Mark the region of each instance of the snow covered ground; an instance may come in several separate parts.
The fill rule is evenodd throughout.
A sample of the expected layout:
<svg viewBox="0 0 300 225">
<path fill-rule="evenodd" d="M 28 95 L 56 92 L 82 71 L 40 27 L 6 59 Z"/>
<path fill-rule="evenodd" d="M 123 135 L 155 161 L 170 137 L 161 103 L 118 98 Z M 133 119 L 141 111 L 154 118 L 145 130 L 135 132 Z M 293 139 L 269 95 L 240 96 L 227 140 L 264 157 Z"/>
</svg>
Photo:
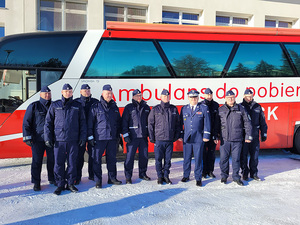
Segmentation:
<svg viewBox="0 0 300 225">
<path fill-rule="evenodd" d="M 47 183 L 46 168 L 43 164 L 42 181 L 42 189 L 39 193 L 32 190 L 33 186 L 30 182 L 30 158 L 20 159 L 0 159 L 0 224 L 132 224 L 240 224 L 300 224 L 300 157 L 280 150 L 266 150 L 261 153 L 259 167 L 259 175 L 262 179 L 261 183 L 250 179 L 243 188 L 232 181 L 231 176 L 227 185 L 221 184 L 220 180 L 219 157 L 216 158 L 215 173 L 218 179 L 203 179 L 203 187 L 196 187 L 192 171 L 191 180 L 187 183 L 181 183 L 183 158 L 173 158 L 170 179 L 174 181 L 172 185 L 157 185 L 154 159 L 149 160 L 148 175 L 152 178 L 152 182 L 138 179 L 137 163 L 136 161 L 132 185 L 124 184 L 118 186 L 106 185 L 107 175 L 106 165 L 103 165 L 104 178 L 103 183 L 103 189 L 94 189 L 95 182 L 87 180 L 87 164 L 84 165 L 84 176 L 81 184 L 77 186 L 80 192 L 76 193 L 65 191 L 59 196 L 52 194 L 56 187 Z M 122 162 L 118 162 L 118 179 L 125 181 Z"/>
</svg>

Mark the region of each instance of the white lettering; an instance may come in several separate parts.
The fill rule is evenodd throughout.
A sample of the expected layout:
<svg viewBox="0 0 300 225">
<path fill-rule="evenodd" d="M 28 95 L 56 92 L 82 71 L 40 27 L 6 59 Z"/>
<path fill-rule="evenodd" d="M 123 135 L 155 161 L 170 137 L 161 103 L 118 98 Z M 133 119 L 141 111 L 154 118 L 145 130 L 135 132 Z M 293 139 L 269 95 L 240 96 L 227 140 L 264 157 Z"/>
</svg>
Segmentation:
<svg viewBox="0 0 300 225">
<path fill-rule="evenodd" d="M 277 111 L 278 106 L 275 106 L 271 111 L 271 107 L 268 107 L 268 119 L 266 120 L 270 120 L 270 119 L 272 115 L 274 119 L 277 120 L 278 120 L 278 118 L 275 113 L 276 109 Z"/>
</svg>

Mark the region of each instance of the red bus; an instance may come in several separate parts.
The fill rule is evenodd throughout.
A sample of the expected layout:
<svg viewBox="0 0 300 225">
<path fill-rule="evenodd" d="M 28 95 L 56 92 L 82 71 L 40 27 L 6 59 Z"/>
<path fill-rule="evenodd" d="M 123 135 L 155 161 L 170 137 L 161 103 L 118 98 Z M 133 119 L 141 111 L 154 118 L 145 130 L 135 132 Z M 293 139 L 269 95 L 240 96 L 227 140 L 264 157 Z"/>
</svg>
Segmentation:
<svg viewBox="0 0 300 225">
<path fill-rule="evenodd" d="M 244 89 L 249 88 L 253 90 L 255 100 L 263 106 L 268 126 L 268 140 L 261 144 L 261 148 L 293 148 L 300 153 L 300 105 L 299 101 L 300 93 L 300 30 L 279 28 L 220 27 L 160 24 L 146 24 L 115 22 L 107 22 L 107 30 L 97 30 L 73 32 L 56 32 L 23 34 L 4 37 L 0 41 L 0 102 L 1 106 L 0 119 L 0 158 L 27 157 L 31 156 L 31 151 L 22 141 L 22 121 L 26 108 L 30 103 L 39 99 L 39 91 L 42 86 L 49 85 L 52 92 L 52 100 L 61 98 L 61 88 L 66 81 L 71 84 L 74 90 L 74 97 L 78 97 L 81 85 L 86 82 L 91 86 L 93 97 L 99 98 L 104 84 L 111 84 L 113 88 L 114 98 L 121 110 L 131 101 L 131 92 L 138 87 L 143 93 L 143 97 L 151 107 L 160 102 L 160 92 L 165 88 L 171 92 L 171 103 L 176 105 L 179 109 L 188 102 L 186 94 L 190 89 L 198 89 L 201 93 L 201 99 L 206 87 L 210 87 L 214 93 L 214 99 L 220 103 L 224 103 L 225 92 L 230 89 L 236 93 L 238 102 L 242 101 Z M 175 146 L 174 151 L 182 151 L 182 144 L 178 142 Z M 152 145 L 148 151 L 153 151 Z"/>
</svg>

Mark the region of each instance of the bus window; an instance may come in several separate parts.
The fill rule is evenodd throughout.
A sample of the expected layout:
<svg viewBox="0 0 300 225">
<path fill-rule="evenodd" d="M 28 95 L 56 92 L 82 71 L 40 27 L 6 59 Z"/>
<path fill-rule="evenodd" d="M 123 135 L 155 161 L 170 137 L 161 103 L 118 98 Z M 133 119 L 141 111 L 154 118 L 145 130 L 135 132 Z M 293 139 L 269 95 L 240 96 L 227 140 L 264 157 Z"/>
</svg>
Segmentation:
<svg viewBox="0 0 300 225">
<path fill-rule="evenodd" d="M 300 45 L 298 44 L 285 44 L 285 46 L 289 53 L 293 61 L 293 62 L 297 69 L 298 73 L 300 73 Z"/>
<path fill-rule="evenodd" d="M 47 86 L 53 83 L 61 78 L 63 72 L 61 71 L 48 71 L 42 70 L 41 73 L 41 88 L 45 86 Z"/>
<path fill-rule="evenodd" d="M 3 69 L 5 70 L 1 70 L 0 75 L 1 82 L 0 83 L 0 113 L 11 113 L 17 108 L 26 100 L 36 92 L 36 74 L 35 70 L 9 70 Z"/>
<path fill-rule="evenodd" d="M 118 40 L 103 40 L 99 48 L 84 77 L 86 78 L 91 77 L 97 78 L 98 77 L 104 78 L 107 77 L 130 77 L 134 78 L 147 77 L 171 77 L 162 59 L 156 49 L 152 41 L 140 41 Z"/>
<path fill-rule="evenodd" d="M 234 43 L 223 43 L 201 42 L 175 42 L 159 41 L 160 44 L 170 62 L 174 69 L 178 77 L 216 77 L 220 76 L 228 58 L 233 47 Z"/>
<path fill-rule="evenodd" d="M 257 43 L 241 43 L 238 49 L 230 67 L 227 74 L 228 77 L 256 77 L 254 76 L 263 77 L 285 77 L 294 76 L 294 73 L 291 68 L 279 44 Z"/>
</svg>

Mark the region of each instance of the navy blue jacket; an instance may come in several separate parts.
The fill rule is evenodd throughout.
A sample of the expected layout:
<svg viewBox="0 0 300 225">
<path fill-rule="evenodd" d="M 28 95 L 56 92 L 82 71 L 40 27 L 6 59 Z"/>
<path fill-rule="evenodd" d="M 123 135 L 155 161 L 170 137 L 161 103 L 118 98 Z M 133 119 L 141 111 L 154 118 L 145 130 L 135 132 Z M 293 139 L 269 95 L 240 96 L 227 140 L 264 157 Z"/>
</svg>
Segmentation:
<svg viewBox="0 0 300 225">
<path fill-rule="evenodd" d="M 76 101 L 80 102 L 85 112 L 86 121 L 87 119 L 88 121 L 88 116 L 90 109 L 92 105 L 93 104 L 97 102 L 99 102 L 99 100 L 95 98 L 89 97 L 85 97 L 81 95 L 80 98 L 77 98 L 73 101 Z"/>
<path fill-rule="evenodd" d="M 250 119 L 248 114 L 243 106 L 239 104 L 234 104 L 234 106 L 230 107 L 226 104 L 225 104 L 219 108 L 218 113 L 219 127 L 219 131 L 221 138 L 221 140 L 228 141 L 237 141 L 239 142 L 244 140 L 244 138 L 247 140 L 252 140 L 252 127 Z"/>
<path fill-rule="evenodd" d="M 218 114 L 219 104 L 213 100 L 209 101 L 205 99 L 200 103 L 207 105 L 209 109 L 211 121 L 211 137 L 209 137 L 213 140 L 216 140 L 218 135 L 218 123 L 216 122 L 218 117 Z"/>
<path fill-rule="evenodd" d="M 123 137 L 129 136 L 131 138 L 129 139 L 140 138 L 147 138 L 148 136 L 148 117 L 150 112 L 150 108 L 144 100 L 140 101 L 140 105 L 137 101 L 133 100 L 131 101 L 133 102 L 125 106 L 122 117 L 122 131 Z"/>
<path fill-rule="evenodd" d="M 121 118 L 120 114 L 119 109 L 114 100 L 111 100 L 108 104 L 101 95 L 100 101 L 92 105 L 89 113 L 88 120 L 88 140 L 116 140 L 120 137 L 121 129 Z"/>
<path fill-rule="evenodd" d="M 41 100 L 32 103 L 29 105 L 25 113 L 23 120 L 23 140 L 24 142 L 30 140 L 34 142 L 40 141 L 44 142 L 44 128 L 46 115 L 51 103 L 51 100 L 46 100 L 42 98 L 39 99 Z"/>
<path fill-rule="evenodd" d="M 184 125 L 183 140 L 186 143 L 198 143 L 203 141 L 203 138 L 210 139 L 211 130 L 210 117 L 210 113 L 208 107 L 204 104 L 198 103 L 195 107 L 194 111 L 192 112 L 190 105 L 190 104 L 183 106 L 181 110 L 180 117 L 181 125 Z"/>
<path fill-rule="evenodd" d="M 242 103 L 241 103 L 245 108 L 251 119 L 252 129 L 252 134 L 253 138 L 259 138 L 259 131 L 261 131 L 261 136 L 267 136 L 267 131 L 268 127 L 266 123 L 265 116 L 263 111 L 261 105 L 254 101 L 252 101 L 249 103 L 247 103 L 244 99 Z"/>
<path fill-rule="evenodd" d="M 149 115 L 148 120 L 148 126 L 149 138 L 151 142 L 160 141 L 171 141 L 173 142 L 180 138 L 181 129 L 180 126 L 180 119 L 178 111 L 176 107 L 177 106 L 172 105 L 169 103 L 165 103 L 161 102 L 160 104 L 153 107 Z"/>
<path fill-rule="evenodd" d="M 52 103 L 47 114 L 45 124 L 44 130 L 45 134 L 44 140 L 53 142 L 56 141 L 71 141 L 86 140 L 87 136 L 87 129 L 85 115 L 82 106 L 79 102 L 73 100 L 72 97 L 66 100 L 63 96 L 62 100 L 58 100 Z"/>
</svg>

